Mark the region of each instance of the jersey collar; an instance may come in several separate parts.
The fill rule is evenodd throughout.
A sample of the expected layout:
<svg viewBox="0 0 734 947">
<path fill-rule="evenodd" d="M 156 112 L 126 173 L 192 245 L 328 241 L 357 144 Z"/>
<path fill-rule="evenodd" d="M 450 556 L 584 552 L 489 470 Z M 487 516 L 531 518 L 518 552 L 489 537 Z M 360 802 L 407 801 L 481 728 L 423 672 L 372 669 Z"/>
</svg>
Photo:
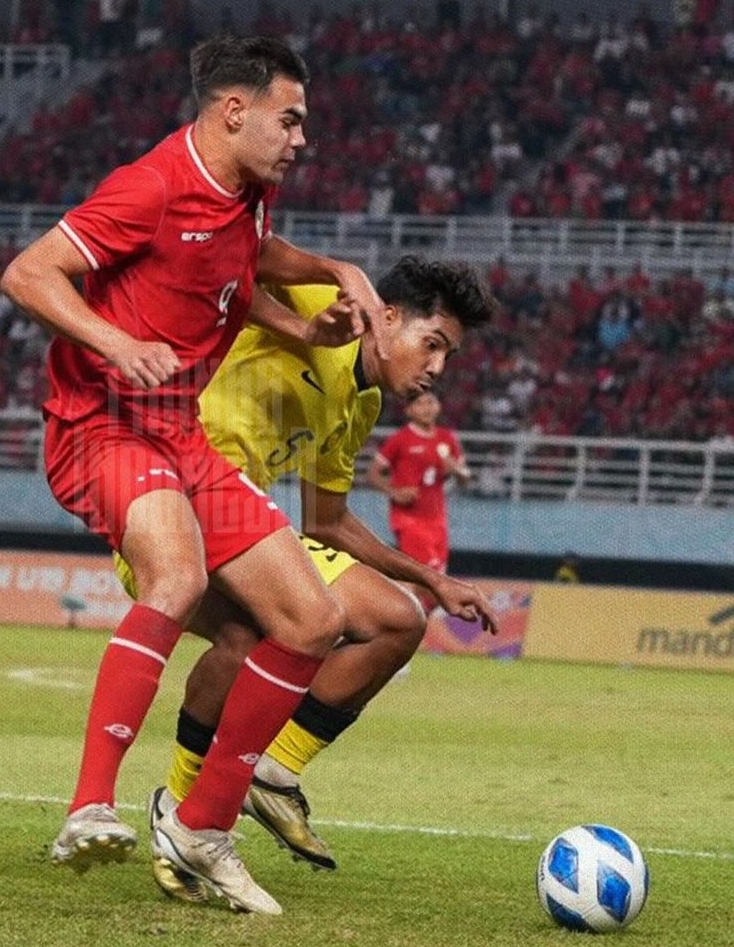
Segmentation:
<svg viewBox="0 0 734 947">
<path fill-rule="evenodd" d="M 357 386 L 358 391 L 365 391 L 374 386 L 369 383 L 366 377 L 362 361 L 362 348 L 360 344 L 358 349 L 353 371 Z"/>
<path fill-rule="evenodd" d="M 230 191 L 217 182 L 215 178 L 210 174 L 197 151 L 193 141 L 193 124 L 187 128 L 185 137 L 187 149 L 193 161 L 200 173 L 204 178 L 217 192 L 223 196 L 234 199 L 240 196 L 242 190 L 234 192 Z"/>
</svg>

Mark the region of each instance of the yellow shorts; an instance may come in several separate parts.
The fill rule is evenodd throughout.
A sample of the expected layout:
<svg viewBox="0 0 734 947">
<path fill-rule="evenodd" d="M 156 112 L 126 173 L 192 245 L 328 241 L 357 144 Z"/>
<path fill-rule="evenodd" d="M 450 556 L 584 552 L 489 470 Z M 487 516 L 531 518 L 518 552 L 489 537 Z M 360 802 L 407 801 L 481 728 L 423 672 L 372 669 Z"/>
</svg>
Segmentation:
<svg viewBox="0 0 734 947">
<path fill-rule="evenodd" d="M 327 585 L 330 585 L 348 569 L 358 561 L 345 551 L 337 551 L 301 533 L 300 539 L 313 561 L 319 573 Z"/>
<path fill-rule="evenodd" d="M 349 568 L 358 561 L 346 552 L 335 550 L 307 536 L 301 534 L 300 539 L 326 584 L 330 585 Z M 132 598 L 136 598 L 136 592 L 132 571 L 127 563 L 118 552 L 113 552 L 113 558 L 114 568 L 119 579 L 125 590 Z"/>
</svg>

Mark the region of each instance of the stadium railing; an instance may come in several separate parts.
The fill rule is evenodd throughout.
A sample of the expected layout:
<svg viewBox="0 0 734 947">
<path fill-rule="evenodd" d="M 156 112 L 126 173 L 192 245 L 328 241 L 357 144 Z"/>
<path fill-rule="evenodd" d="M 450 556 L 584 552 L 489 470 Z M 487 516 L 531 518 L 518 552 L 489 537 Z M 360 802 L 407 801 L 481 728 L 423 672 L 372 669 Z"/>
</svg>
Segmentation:
<svg viewBox="0 0 734 947">
<path fill-rule="evenodd" d="M 722 266 L 730 265 L 734 248 L 734 227 L 730 224 L 703 224 L 661 221 L 586 221 L 574 219 L 518 218 L 505 215 L 475 216 L 443 216 L 397 215 L 376 219 L 364 214 L 333 214 L 299 211 L 282 211 L 275 216 L 278 229 L 286 238 L 333 253 L 335 249 L 374 263 L 379 268 L 399 254 L 410 250 L 423 251 L 447 257 L 461 258 L 473 264 L 485 264 L 501 255 L 512 265 L 535 270 L 543 280 L 556 281 L 562 273 L 586 264 L 592 274 L 611 264 L 623 269 L 640 265 L 648 272 L 664 275 L 682 268 L 690 268 L 699 276 L 719 271 Z"/>
<path fill-rule="evenodd" d="M 549 436 L 527 432 L 504 434 L 462 430 L 459 434 L 473 477 L 470 488 L 479 496 L 513 501 L 534 500 L 570 502 L 592 501 L 642 505 L 679 504 L 706 506 L 734 506 L 734 443 L 669 441 Z M 358 469 L 361 476 L 371 453 L 367 449 L 361 456 Z M 391 432 L 389 428 L 378 428 L 373 434 L 376 442 Z"/>
<path fill-rule="evenodd" d="M 40 412 L 31 408 L 5 408 L 0 411 L 0 470 L 18 470 L 33 471 L 42 469 L 43 422 Z"/>
<path fill-rule="evenodd" d="M 42 205 L 19 203 L 0 203 L 0 234 L 6 237 L 14 235 L 19 246 L 24 245 L 37 237 L 56 224 L 67 208 L 60 205 Z"/>
<path fill-rule="evenodd" d="M 718 507 L 734 506 L 734 442 L 698 442 L 547 436 L 530 432 L 507 434 L 463 430 L 459 434 L 473 477 L 470 488 L 477 496 L 514 501 L 535 500 L 569 502 L 593 501 L 641 505 L 678 504 Z M 40 413 L 28 409 L 0 410 L 0 470 L 42 470 L 42 419 Z M 356 483 L 363 483 L 366 467 L 375 447 L 392 429 L 378 426 L 358 459 Z"/>
<path fill-rule="evenodd" d="M 536 272 L 542 283 L 553 284 L 573 273 L 580 266 L 587 266 L 593 276 L 611 264 L 623 271 L 639 266 L 648 273 L 662 277 L 688 267 L 697 277 L 706 277 L 731 264 L 734 247 L 734 227 L 729 224 L 699 224 L 675 222 L 599 221 L 590 222 L 574 219 L 517 218 L 506 215 L 478 216 L 442 216 L 396 215 L 377 220 L 364 214 L 331 214 L 284 211 L 275 217 L 279 232 L 288 239 L 329 252 L 347 255 L 376 272 L 390 265 L 397 256 L 407 251 L 424 252 L 442 258 L 459 258 L 476 266 L 485 266 L 500 256 L 516 269 Z"/>
<path fill-rule="evenodd" d="M 734 226 L 730 224 L 702 224 L 660 221 L 585 221 L 573 219 L 516 218 L 505 215 L 477 216 L 430 216 L 397 214 L 375 219 L 369 215 L 280 210 L 273 215 L 278 233 L 302 246 L 342 256 L 360 263 L 372 274 L 381 271 L 403 252 L 424 252 L 439 258 L 460 258 L 479 267 L 501 256 L 514 267 L 535 271 L 543 282 L 554 283 L 583 265 L 594 275 L 610 264 L 622 270 L 639 266 L 653 275 L 664 276 L 689 267 L 697 277 L 707 277 L 732 264 L 734 249 Z M 54 224 L 67 208 L 60 206 L 0 204 L 0 235 L 14 233 L 20 243 L 28 242 Z"/>
</svg>

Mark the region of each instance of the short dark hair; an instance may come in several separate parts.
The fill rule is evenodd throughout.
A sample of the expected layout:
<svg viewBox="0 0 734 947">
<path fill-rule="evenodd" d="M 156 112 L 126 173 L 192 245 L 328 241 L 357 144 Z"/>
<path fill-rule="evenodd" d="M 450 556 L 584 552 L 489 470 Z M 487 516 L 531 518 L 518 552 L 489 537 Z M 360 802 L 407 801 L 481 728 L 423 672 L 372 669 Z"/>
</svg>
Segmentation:
<svg viewBox="0 0 734 947">
<path fill-rule="evenodd" d="M 307 66 L 302 58 L 284 42 L 276 38 L 266 37 L 246 37 L 231 33 L 220 33 L 198 44 L 190 53 L 190 71 L 193 91 L 198 105 L 202 105 L 218 91 L 229 86 L 239 85 L 262 92 L 269 87 L 276 75 L 283 75 L 306 86 L 310 78 Z"/>
<path fill-rule="evenodd" d="M 453 316 L 466 328 L 477 327 L 489 322 L 498 305 L 491 293 L 482 285 L 475 272 L 464 263 L 435 261 L 431 262 L 417 255 L 405 255 L 386 273 L 376 283 L 377 292 L 385 303 L 400 306 L 419 315 L 429 317 L 437 311 L 442 310 Z"/>
</svg>

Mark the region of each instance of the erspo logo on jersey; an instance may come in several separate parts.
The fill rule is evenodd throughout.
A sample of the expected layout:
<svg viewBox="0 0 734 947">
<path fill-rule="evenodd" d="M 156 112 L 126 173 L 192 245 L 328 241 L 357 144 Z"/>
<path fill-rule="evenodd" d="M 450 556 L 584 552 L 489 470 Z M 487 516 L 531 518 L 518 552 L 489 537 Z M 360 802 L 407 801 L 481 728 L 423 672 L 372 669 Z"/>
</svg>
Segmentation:
<svg viewBox="0 0 734 947">
<path fill-rule="evenodd" d="M 201 243 L 206 242 L 212 239 L 214 235 L 213 231 L 198 232 L 192 231 L 185 231 L 181 233 L 181 238 L 182 242 L 188 242 Z"/>
</svg>

